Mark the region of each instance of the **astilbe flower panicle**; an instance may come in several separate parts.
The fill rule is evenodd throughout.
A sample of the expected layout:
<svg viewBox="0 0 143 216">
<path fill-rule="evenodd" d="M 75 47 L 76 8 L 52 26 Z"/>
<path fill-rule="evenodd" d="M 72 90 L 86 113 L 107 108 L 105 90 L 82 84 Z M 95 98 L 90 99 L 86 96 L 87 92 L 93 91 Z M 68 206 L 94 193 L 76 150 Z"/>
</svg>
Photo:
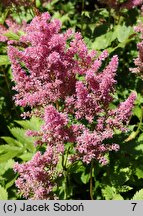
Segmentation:
<svg viewBox="0 0 143 216">
<path fill-rule="evenodd" d="M 54 176 L 58 175 L 58 174 L 55 168 L 58 161 L 57 157 L 54 156 L 53 149 L 49 147 L 48 147 L 44 154 L 43 155 L 38 151 L 29 162 L 21 164 L 16 163 L 14 166 L 14 171 L 19 172 L 20 176 L 16 181 L 16 186 L 20 189 L 20 193 L 27 199 L 52 199 L 56 198 L 52 191 L 53 187 L 56 186 L 54 180 Z"/>
<path fill-rule="evenodd" d="M 9 47 L 9 56 L 11 60 L 14 73 L 14 77 L 15 81 L 19 80 L 16 85 L 15 90 L 19 92 L 16 96 L 16 101 L 17 105 L 23 106 L 23 107 L 27 105 L 32 106 L 41 106 L 46 105 L 52 102 L 56 102 L 58 99 L 63 98 L 68 94 L 72 94 L 74 90 L 75 78 L 73 71 L 74 63 L 73 57 L 76 51 L 68 50 L 68 55 L 65 51 L 67 38 L 71 36 L 68 32 L 64 34 L 58 33 L 60 29 L 60 23 L 58 20 L 54 20 L 49 23 L 47 22 L 50 18 L 49 14 L 45 13 L 40 16 L 41 17 L 36 17 L 26 29 L 26 36 L 23 36 L 20 41 L 27 44 L 32 44 L 28 48 L 23 51 L 19 51 L 13 47 Z M 29 74 L 26 74 L 26 70 L 22 69 L 20 65 L 21 61 L 29 72 Z M 25 77 L 25 79 L 21 79 L 21 75 Z M 21 72 L 19 73 L 20 68 L 21 68 Z"/>
<path fill-rule="evenodd" d="M 108 113 L 109 117 L 106 121 L 106 124 L 110 126 L 110 128 L 114 127 L 120 129 L 122 131 L 126 130 L 126 126 L 128 123 L 130 115 L 131 117 L 131 112 L 133 105 L 134 102 L 137 96 L 138 95 L 134 92 L 132 92 L 129 97 L 128 97 L 126 101 L 122 102 L 119 106 L 119 107 L 113 110 L 109 110 Z"/>
<path fill-rule="evenodd" d="M 7 25 L 4 25 L 0 24 L 0 42 L 8 42 L 9 40 L 7 36 L 5 35 L 8 33 L 13 33 L 17 34 L 20 32 L 18 31 L 24 32 L 26 28 L 27 24 L 26 21 L 24 21 L 20 24 L 15 21 L 12 17 L 8 17 L 5 21 L 5 24 Z"/>
<path fill-rule="evenodd" d="M 143 0 L 126 0 L 128 1 L 124 1 L 126 2 L 121 4 L 121 8 L 131 9 L 137 6 L 141 6 L 143 4 Z"/>
<path fill-rule="evenodd" d="M 5 10 L 5 9 L 9 9 L 12 11 L 10 12 L 15 12 L 20 13 L 24 11 L 27 12 L 27 10 L 32 9 L 33 9 L 33 12 L 36 12 L 37 11 L 36 6 L 36 0 L 1 0 L 0 4 L 1 8 Z"/>
<path fill-rule="evenodd" d="M 139 33 L 140 33 L 140 39 L 141 39 L 139 43 L 137 45 L 138 51 L 138 55 L 136 59 L 134 59 L 134 63 L 136 67 L 134 68 L 129 69 L 134 73 L 136 74 L 143 79 L 143 23 L 141 22 L 139 22 L 138 26 L 135 27 L 135 31 Z M 142 14 L 143 16 L 143 6 L 141 12 Z"/>
<path fill-rule="evenodd" d="M 103 0 L 103 4 L 104 3 L 110 7 L 116 9 L 116 10 L 125 9 L 131 9 L 135 7 L 140 6 L 143 4 L 143 0 L 126 0 L 123 2 L 118 1 L 120 0 L 106 0 L 108 1 Z"/>
<path fill-rule="evenodd" d="M 1 3 L 3 7 L 10 7 L 15 6 L 17 10 L 18 9 L 21 7 L 29 8 L 30 7 L 35 6 L 36 0 L 27 0 L 29 1 L 25 0 L 1 0 Z M 52 1 L 50 0 L 40 0 L 41 3 L 46 3 Z"/>
<path fill-rule="evenodd" d="M 24 6 L 24 7 L 28 7 L 32 5 L 33 1 L 34 0 L 28 0 L 30 1 L 24 0 L 1 0 L 2 5 L 5 7 L 11 7 L 13 5 L 17 7 Z"/>
<path fill-rule="evenodd" d="M 12 64 L 13 78 L 16 84 L 14 89 L 17 91 L 15 98 L 16 104 L 25 107 L 29 106 L 31 109 L 31 115 L 35 114 L 44 120 L 44 122 L 39 131 L 28 131 L 26 135 L 38 137 L 34 145 L 48 147 L 43 155 L 37 153 L 32 160 L 24 164 L 17 164 L 15 170 L 19 172 L 20 176 L 16 183 L 18 188 L 26 197 L 34 199 L 41 198 L 39 199 L 51 198 L 50 194 L 44 195 L 45 191 L 49 184 L 50 188 L 54 185 L 50 183 L 49 172 L 51 177 L 54 175 L 54 171 L 60 157 L 63 157 L 66 151 L 66 143 L 71 144 L 72 150 L 68 158 L 69 163 L 76 160 L 80 160 L 87 165 L 93 160 L 97 160 L 103 165 L 107 164 L 107 160 L 104 154 L 110 151 L 118 151 L 119 145 L 115 143 L 109 144 L 108 140 L 112 140 L 115 128 L 121 131 L 125 131 L 136 96 L 133 92 L 126 101 L 121 103 L 115 110 L 110 109 L 110 104 L 114 99 L 115 86 L 116 82 L 115 77 L 118 66 L 118 58 L 115 54 L 109 62 L 108 53 L 105 49 L 98 57 L 98 53 L 94 51 L 89 51 L 80 33 L 73 33 L 70 29 L 64 33 L 60 32 L 61 25 L 58 20 L 52 20 L 47 12 L 33 19 L 31 23 L 27 25 L 25 35 L 20 38 L 20 42 L 26 45 L 19 49 L 13 45 L 9 45 L 8 54 Z M 49 148 L 52 152 L 49 164 L 45 162 L 45 155 Z M 40 175 L 45 176 L 47 180 L 44 186 L 44 179 L 40 180 Z M 33 173 L 39 165 L 39 160 L 42 161 L 38 172 Z M 42 189 L 43 193 L 38 191 L 39 184 L 42 185 Z M 106 59 L 106 67 L 102 69 Z M 52 165 L 53 158 L 57 161 Z M 38 193 L 42 195 L 33 195 Z M 37 161 L 34 160 L 37 156 Z M 26 192 L 23 191 L 27 188 Z"/>
</svg>

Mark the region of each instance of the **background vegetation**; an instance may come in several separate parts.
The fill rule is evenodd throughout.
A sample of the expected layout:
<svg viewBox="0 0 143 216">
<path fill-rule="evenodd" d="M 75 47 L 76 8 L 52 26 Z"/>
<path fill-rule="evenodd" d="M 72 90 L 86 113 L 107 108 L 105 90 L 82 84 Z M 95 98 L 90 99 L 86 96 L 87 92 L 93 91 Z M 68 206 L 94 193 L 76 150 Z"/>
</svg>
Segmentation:
<svg viewBox="0 0 143 216">
<path fill-rule="evenodd" d="M 48 11 L 53 18 L 58 18 L 62 23 L 62 32 L 71 27 L 74 31 L 80 31 L 89 49 L 96 49 L 99 53 L 106 48 L 112 57 L 116 53 L 119 57 L 119 66 L 116 78 L 117 80 L 116 91 L 116 95 L 113 106 L 117 105 L 126 98 L 133 89 L 137 92 L 137 98 L 131 119 L 129 123 L 129 131 L 124 134 L 118 134 L 114 136 L 114 141 L 120 144 L 120 150 L 116 153 L 108 153 L 109 164 L 105 166 L 100 165 L 98 162 L 94 164 L 95 169 L 92 174 L 93 186 L 93 198 L 99 200 L 103 199 L 112 200 L 143 199 L 143 108 L 143 82 L 141 78 L 132 73 L 129 69 L 135 67 L 134 60 L 138 56 L 137 44 L 140 40 L 139 34 L 134 31 L 134 27 L 138 24 L 139 21 L 143 21 L 141 14 L 141 8 L 140 6 L 129 9 L 122 9 L 111 7 L 102 1 L 90 0 L 75 0 L 71 1 L 67 0 L 58 0 L 46 1 L 38 0 L 34 3 L 24 5 L 24 1 L 18 5 L 5 0 L 0 3 L 0 24 L 1 22 L 0 32 L 2 35 L 2 25 L 8 29 L 5 35 L 10 39 L 15 39 L 20 37 L 20 31 L 19 35 L 11 31 L 6 24 L 6 20 L 10 15 L 19 25 L 25 19 L 29 24 L 36 13 Z M 0 42 L 0 199 L 24 199 L 17 191 L 15 185 L 15 181 L 18 176 L 13 170 L 13 166 L 16 161 L 22 163 L 30 160 L 36 151 L 36 147 L 33 146 L 34 138 L 27 137 L 25 134 L 26 130 L 31 129 L 38 130 L 42 122 L 37 118 L 23 120 L 21 114 L 25 110 L 15 105 L 13 98 L 15 92 L 11 89 L 14 85 L 12 78 L 12 74 L 9 60 L 7 56 L 7 42 Z M 67 178 L 60 179 L 57 193 L 60 199 L 91 199 L 90 194 L 90 167 L 84 164 L 79 161 L 69 168 L 66 174 Z"/>
</svg>

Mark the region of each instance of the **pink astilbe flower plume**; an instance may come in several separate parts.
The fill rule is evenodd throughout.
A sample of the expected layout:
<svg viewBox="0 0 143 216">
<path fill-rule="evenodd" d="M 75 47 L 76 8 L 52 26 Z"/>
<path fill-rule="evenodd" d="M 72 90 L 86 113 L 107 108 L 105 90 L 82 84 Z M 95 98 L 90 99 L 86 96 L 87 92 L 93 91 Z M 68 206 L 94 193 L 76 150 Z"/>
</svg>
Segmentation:
<svg viewBox="0 0 143 216">
<path fill-rule="evenodd" d="M 46 191 L 49 183 L 51 192 L 54 184 L 50 182 L 61 156 L 64 157 L 66 150 L 66 144 L 71 145 L 72 151 L 67 159 L 71 164 L 71 161 L 80 160 L 87 164 L 91 163 L 92 160 L 96 160 L 104 165 L 108 162 L 105 156 L 106 152 L 119 150 L 119 145 L 115 143 L 108 144 L 108 140 L 113 138 L 115 128 L 125 132 L 136 96 L 133 92 L 126 101 L 121 103 L 115 110 L 110 109 L 110 104 L 114 98 L 113 96 L 115 91 L 114 87 L 116 83 L 115 77 L 118 66 L 118 58 L 115 54 L 109 62 L 108 53 L 105 49 L 98 57 L 98 53 L 94 51 L 89 51 L 80 33 L 72 33 L 71 29 L 63 33 L 60 30 L 61 24 L 57 19 L 52 21 L 48 13 L 44 13 L 39 16 L 35 17 L 32 21 L 26 28 L 25 35 L 20 38 L 20 42 L 25 45 L 19 49 L 13 45 L 9 46 L 8 54 L 12 64 L 13 78 L 15 82 L 15 88 L 16 92 L 15 99 L 16 104 L 25 107 L 29 106 L 31 109 L 31 115 L 36 115 L 43 119 L 44 122 L 39 131 L 28 131 L 26 135 L 37 137 L 35 145 L 47 147 L 47 149 L 43 155 L 39 152 L 32 160 L 24 164 L 17 164 L 14 169 L 19 172 L 20 176 L 16 183 L 17 186 L 24 196 L 33 199 L 41 198 L 40 199 L 50 198 L 50 192 Z M 49 150 L 52 151 L 50 162 L 46 162 L 45 156 Z M 106 65 L 104 69 L 101 69 L 106 59 Z M 36 170 L 34 174 L 32 170 Z M 44 175 L 46 183 L 44 183 Z M 38 190 L 39 186 L 42 189 Z"/>
<path fill-rule="evenodd" d="M 23 196 L 27 199 L 47 199 L 54 199 L 54 195 L 52 191 L 52 190 L 55 185 L 54 180 L 53 182 L 54 175 L 56 176 L 57 174 L 55 169 L 58 159 L 54 156 L 53 149 L 49 147 L 45 152 L 43 155 L 39 152 L 36 153 L 32 159 L 32 160 L 26 163 L 20 164 L 16 163 L 14 167 L 15 172 L 19 172 L 20 176 L 16 181 L 16 185 L 20 190 Z"/>
<path fill-rule="evenodd" d="M 122 102 L 119 106 L 119 107 L 113 110 L 108 111 L 109 118 L 106 121 L 107 124 L 110 125 L 111 129 L 113 127 L 119 128 L 122 131 L 126 130 L 126 127 L 124 127 L 128 124 L 129 118 L 131 115 L 131 111 L 133 106 L 133 102 L 134 102 L 137 96 L 138 95 L 134 92 L 132 92 L 126 101 Z"/>
<path fill-rule="evenodd" d="M 138 54 L 137 58 L 134 60 L 134 63 L 136 67 L 134 68 L 129 69 L 134 73 L 140 76 L 142 80 L 143 78 L 143 24 L 141 21 L 138 25 L 138 26 L 135 27 L 135 31 L 139 33 L 140 33 L 140 39 L 141 39 L 139 43 L 137 44 Z M 141 12 L 142 14 L 143 16 L 143 6 Z"/>
<path fill-rule="evenodd" d="M 126 0 L 128 1 L 124 1 L 126 2 L 121 4 L 121 8 L 125 8 L 130 9 L 143 4 L 143 0 Z"/>
<path fill-rule="evenodd" d="M 27 24 L 24 20 L 21 24 L 20 24 L 15 21 L 12 17 L 7 18 L 5 21 L 5 25 L 6 23 L 7 27 L 4 25 L 0 24 L 0 42 L 8 42 L 9 39 L 8 38 L 6 35 L 8 34 L 6 33 L 12 33 L 19 34 L 19 31 L 24 32 L 26 28 Z"/>
<path fill-rule="evenodd" d="M 127 9 L 131 9 L 135 7 L 140 6 L 143 4 L 143 0 L 126 0 L 123 2 L 118 1 L 120 0 L 106 0 L 108 1 L 103 0 L 103 3 L 107 4 L 108 6 L 117 10 L 125 8 Z"/>
<path fill-rule="evenodd" d="M 49 14 L 45 13 L 38 17 L 34 18 L 30 25 L 26 29 L 26 36 L 21 37 L 21 42 L 27 44 L 32 44 L 23 51 L 19 51 L 13 47 L 9 47 L 9 56 L 11 60 L 14 73 L 14 80 L 22 79 L 20 73 L 22 73 L 25 78 L 18 82 L 14 89 L 20 93 L 16 95 L 16 101 L 17 105 L 24 106 L 28 105 L 31 106 L 43 106 L 56 101 L 61 98 L 65 98 L 66 95 L 72 94 L 74 90 L 75 78 L 73 70 L 74 66 L 74 60 L 72 57 L 75 55 L 69 51 L 65 51 L 66 47 L 66 43 L 68 32 L 64 34 L 58 33 L 60 29 L 60 23 L 57 19 L 47 23 L 50 18 Z M 21 63 L 25 65 L 25 68 L 19 73 L 17 68 L 21 67 Z M 28 69 L 28 75 L 26 72 Z"/>
</svg>

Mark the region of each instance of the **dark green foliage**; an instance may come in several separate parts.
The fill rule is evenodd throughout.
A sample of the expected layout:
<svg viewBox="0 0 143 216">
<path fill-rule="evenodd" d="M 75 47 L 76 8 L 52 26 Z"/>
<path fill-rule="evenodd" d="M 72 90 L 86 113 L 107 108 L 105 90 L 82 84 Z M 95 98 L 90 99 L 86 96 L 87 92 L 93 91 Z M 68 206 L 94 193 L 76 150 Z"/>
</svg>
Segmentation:
<svg viewBox="0 0 143 216">
<path fill-rule="evenodd" d="M 84 200 L 91 199 L 90 192 L 91 182 L 93 198 L 99 200 L 103 199 L 108 200 L 126 200 L 130 199 L 139 200 L 143 199 L 143 108 L 143 81 L 130 72 L 129 68 L 134 67 L 133 59 L 137 56 L 137 44 L 139 40 L 139 35 L 134 32 L 134 26 L 137 25 L 137 21 L 141 19 L 140 8 L 135 8 L 130 10 L 116 11 L 103 5 L 100 1 L 88 0 L 89 1 L 79 0 L 52 0 L 51 2 L 43 4 L 41 0 L 36 0 L 36 8 L 41 12 L 49 11 L 53 18 L 57 18 L 61 20 L 62 24 L 62 32 L 71 27 L 74 31 L 81 31 L 85 41 L 90 49 L 96 49 L 99 53 L 106 48 L 112 57 L 116 53 L 119 57 L 119 66 L 117 76 L 118 83 L 116 88 L 117 92 L 114 102 L 111 106 L 116 106 L 128 96 L 132 90 L 136 90 L 138 95 L 133 113 L 129 123 L 129 131 L 125 134 L 116 134 L 114 138 L 114 142 L 120 144 L 120 150 L 116 153 L 111 152 L 107 156 L 109 160 L 109 164 L 103 167 L 94 160 L 91 168 L 91 163 L 87 166 L 80 161 L 63 166 L 63 158 L 57 169 L 62 170 L 64 174 L 62 178 L 57 177 L 57 186 L 55 190 L 60 199 L 82 199 Z M 39 130 L 42 123 L 39 119 L 33 118 L 30 120 L 21 120 L 20 114 L 25 110 L 15 106 L 13 99 L 15 92 L 11 89 L 14 85 L 11 72 L 10 65 L 7 55 L 7 46 L 6 42 L 0 42 L 0 138 L 0 200 L 7 199 L 20 199 L 14 184 L 17 177 L 13 170 L 13 166 L 16 161 L 22 163 L 30 160 L 36 151 L 34 144 L 35 138 L 25 136 L 26 130 Z M 34 15 L 34 7 L 26 10 L 22 7 L 20 13 L 13 8 L 5 8 L 0 3 L 0 23 L 6 25 L 5 20 L 10 13 L 18 23 L 25 19 L 30 22 Z M 18 40 L 22 32 L 18 34 L 11 32 L 7 32 L 6 36 L 10 39 Z M 67 144 L 66 151 L 70 151 Z"/>
</svg>

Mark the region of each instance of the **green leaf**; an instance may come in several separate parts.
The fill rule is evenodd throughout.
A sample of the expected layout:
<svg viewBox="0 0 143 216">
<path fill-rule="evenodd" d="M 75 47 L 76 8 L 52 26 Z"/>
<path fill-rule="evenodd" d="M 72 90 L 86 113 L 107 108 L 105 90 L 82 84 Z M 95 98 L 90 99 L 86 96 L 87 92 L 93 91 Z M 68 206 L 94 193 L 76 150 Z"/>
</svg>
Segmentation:
<svg viewBox="0 0 143 216">
<path fill-rule="evenodd" d="M 0 155 L 0 163 L 8 161 L 8 160 L 13 158 L 17 156 L 23 152 L 23 150 L 21 149 L 17 149 L 19 148 L 14 149 L 14 147 L 9 148 L 11 147 L 9 146 L 8 144 L 6 148 L 5 146 L 5 148 L 0 146 L 2 148 L 0 150 L 2 151 Z"/>
<path fill-rule="evenodd" d="M 107 32 L 106 34 L 100 36 L 95 39 L 95 42 L 93 42 L 92 47 L 92 49 L 101 50 L 106 48 L 110 45 L 112 41 L 114 41 L 116 37 L 115 36 L 113 33 L 114 32 L 109 31 L 111 32 Z"/>
<path fill-rule="evenodd" d="M 36 0 L 36 8 L 38 8 L 42 5 L 41 4 L 40 0 Z"/>
<path fill-rule="evenodd" d="M 120 170 L 118 170 L 118 167 L 116 171 L 116 167 L 110 178 L 110 180 L 112 184 L 116 189 L 119 185 L 121 186 L 130 179 L 131 174 L 132 172 L 130 168 L 128 167 L 124 168 L 120 168 Z"/>
<path fill-rule="evenodd" d="M 7 189 L 14 185 L 15 182 L 17 178 L 17 174 L 12 180 L 10 179 L 9 178 L 10 181 L 6 184 L 5 188 Z"/>
<path fill-rule="evenodd" d="M 133 111 L 133 114 L 137 116 L 139 120 L 142 118 L 142 109 L 138 106 L 136 106 Z"/>
<path fill-rule="evenodd" d="M 112 199 L 113 200 L 124 200 L 122 196 L 119 194 L 115 194 Z"/>
<path fill-rule="evenodd" d="M 138 138 L 138 142 L 143 141 L 143 132 Z"/>
<path fill-rule="evenodd" d="M 23 144 L 23 146 L 33 152 L 35 148 L 34 146 L 34 142 L 35 138 L 26 136 L 26 131 L 20 128 L 16 127 L 15 128 L 11 128 L 10 131 L 15 138 Z"/>
<path fill-rule="evenodd" d="M 41 119 L 33 116 L 30 120 L 21 120 L 17 121 L 19 120 L 15 121 L 15 122 L 22 126 L 25 130 L 29 129 L 30 130 L 35 130 L 39 131 L 42 124 L 42 123 Z"/>
<path fill-rule="evenodd" d="M 8 198 L 8 194 L 6 190 L 6 189 L 1 186 L 0 187 L 0 200 L 7 200 Z"/>
<path fill-rule="evenodd" d="M 121 193 L 124 192 L 128 192 L 128 191 L 133 189 L 133 188 L 127 185 L 124 185 L 120 187 L 116 190 Z"/>
<path fill-rule="evenodd" d="M 78 161 L 74 163 L 69 166 L 69 171 L 72 173 L 78 173 L 85 172 L 85 168 L 82 163 L 81 161 Z"/>
<path fill-rule="evenodd" d="M 104 196 L 106 200 L 123 200 L 123 198 L 118 192 L 117 194 L 116 188 L 115 188 L 111 186 L 107 185 L 106 187 L 101 190 L 103 195 Z"/>
<path fill-rule="evenodd" d="M 138 168 L 136 168 L 136 174 L 138 178 L 139 179 L 143 178 L 143 170 L 142 170 Z"/>
<path fill-rule="evenodd" d="M 106 200 L 112 200 L 115 195 L 116 190 L 115 189 L 115 188 L 108 185 L 106 187 L 101 190 L 103 195 L 104 196 Z"/>
<path fill-rule="evenodd" d="M 23 147 L 23 145 L 15 139 L 11 137 L 1 137 L 7 144 L 12 146 Z"/>
<path fill-rule="evenodd" d="M 143 189 L 142 189 L 137 192 L 135 194 L 132 199 L 135 200 L 143 200 Z"/>
<path fill-rule="evenodd" d="M 13 168 L 14 162 L 15 164 L 14 160 L 11 159 L 5 162 L 0 163 L 0 175 L 3 175 L 8 169 Z"/>
<path fill-rule="evenodd" d="M 109 17 L 109 11 L 107 9 L 103 8 L 102 9 L 99 14 L 103 16 L 104 17 Z"/>
<path fill-rule="evenodd" d="M 135 104 L 140 105 L 142 102 L 143 104 L 143 98 L 141 94 L 139 92 L 137 95 L 137 100 L 136 98 Z"/>
<path fill-rule="evenodd" d="M 90 18 L 90 14 L 89 11 L 82 11 L 82 14 L 80 15 L 84 15 L 86 17 Z"/>
<path fill-rule="evenodd" d="M 141 145 L 137 145 L 135 148 L 136 151 L 142 151 L 143 153 L 143 144 L 139 144 Z"/>
<path fill-rule="evenodd" d="M 133 32 L 133 28 L 130 26 L 126 27 L 128 26 L 122 25 L 118 25 L 117 27 L 116 25 L 115 32 L 115 33 L 117 37 L 119 42 L 123 42 L 126 41 Z"/>
<path fill-rule="evenodd" d="M 5 65 L 11 64 L 10 63 L 9 59 L 7 55 L 0 55 L 0 66 Z"/>
<path fill-rule="evenodd" d="M 33 153 L 26 153 L 19 156 L 19 158 L 23 160 L 25 162 L 31 160 L 31 159 L 33 155 Z"/>
<path fill-rule="evenodd" d="M 3 25 L 5 21 L 10 9 L 8 7 L 7 9 L 5 8 L 4 12 L 1 14 L 0 19 L 0 24 L 2 24 Z"/>
<path fill-rule="evenodd" d="M 59 2 L 59 0 L 53 0 L 49 3 L 53 5 Z"/>
<path fill-rule="evenodd" d="M 87 184 L 89 182 L 90 178 L 90 174 L 83 172 L 81 176 L 81 181 L 85 184 Z"/>
<path fill-rule="evenodd" d="M 11 151 L 17 152 L 21 152 L 22 148 L 17 147 L 8 145 L 4 144 L 6 145 L 0 145 L 0 153 L 3 152 L 10 152 L 8 151 L 13 152 Z"/>
<path fill-rule="evenodd" d="M 19 40 L 20 38 L 20 36 L 13 32 L 9 31 L 10 32 L 7 32 L 3 35 L 7 37 L 8 37 L 9 40 Z"/>
<path fill-rule="evenodd" d="M 58 12 L 55 12 L 53 16 L 51 17 L 55 19 L 55 18 L 58 19 L 63 23 L 70 20 L 68 14 L 62 15 Z"/>
</svg>

